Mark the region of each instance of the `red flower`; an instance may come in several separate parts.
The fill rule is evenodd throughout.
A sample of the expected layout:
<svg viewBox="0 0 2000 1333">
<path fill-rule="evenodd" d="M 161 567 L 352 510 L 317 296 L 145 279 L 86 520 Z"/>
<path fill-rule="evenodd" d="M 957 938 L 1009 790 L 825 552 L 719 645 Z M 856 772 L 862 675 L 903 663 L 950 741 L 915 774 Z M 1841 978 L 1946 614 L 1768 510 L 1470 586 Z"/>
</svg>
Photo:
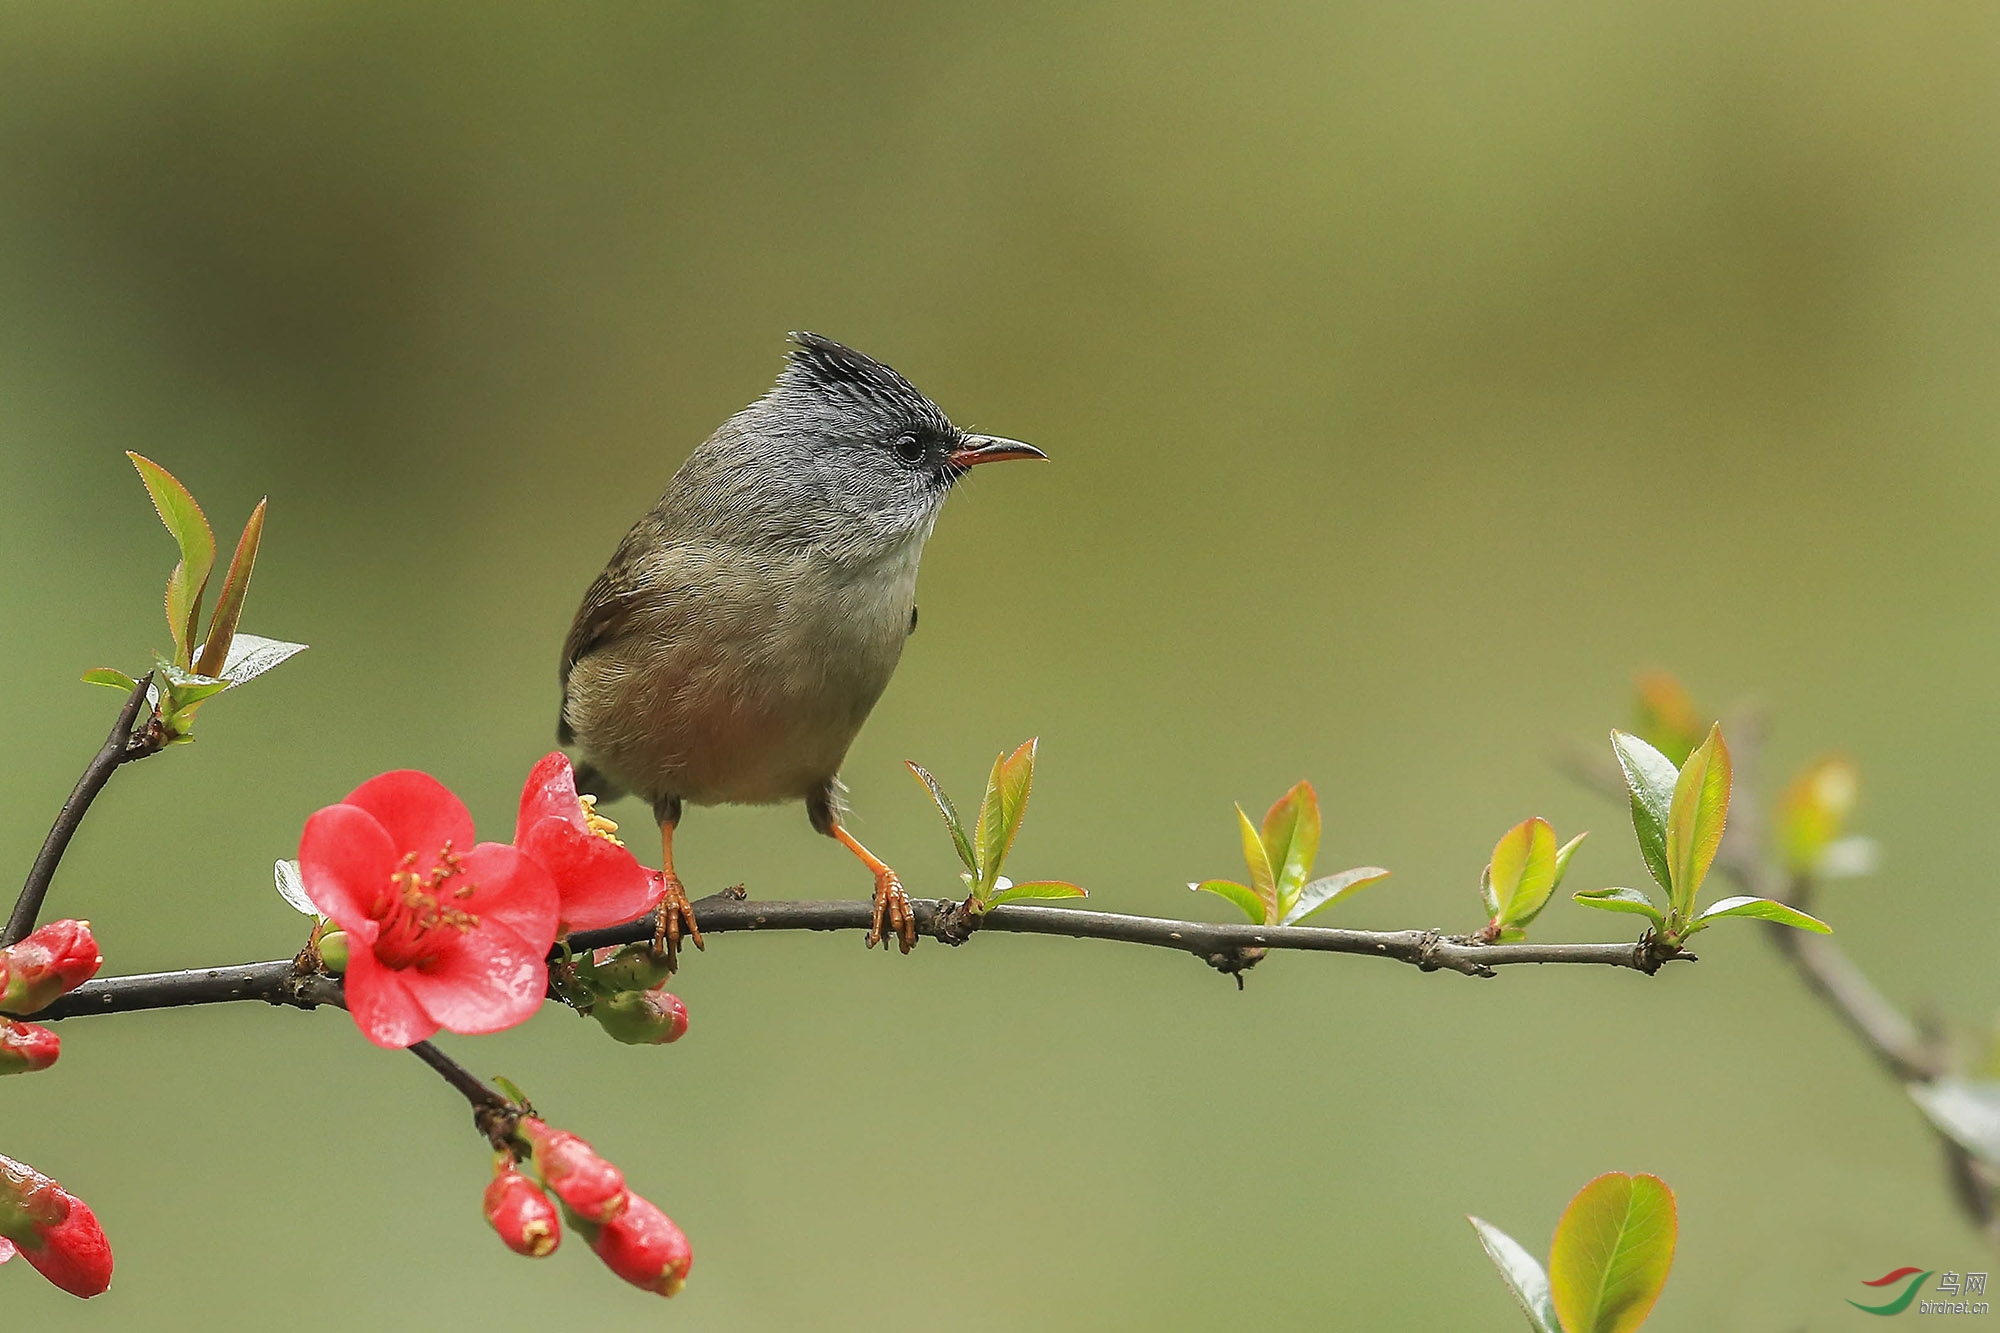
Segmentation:
<svg viewBox="0 0 2000 1333">
<path fill-rule="evenodd" d="M 54 1065 L 60 1053 L 60 1038 L 53 1030 L 42 1026 L 0 1018 L 0 1076 L 11 1074 L 40 1071 Z"/>
<path fill-rule="evenodd" d="M 664 893 L 664 882 L 658 873 L 642 866 L 615 836 L 617 825 L 594 811 L 594 797 L 579 797 L 570 760 L 559 751 L 542 758 L 532 769 L 523 790 L 514 845 L 541 863 L 555 880 L 560 899 L 558 935 L 621 924 L 654 910 Z"/>
<path fill-rule="evenodd" d="M 79 1297 L 91 1297 L 109 1288 L 114 1260 L 108 1242 L 90 1207 L 48 1178 L 21 1163 L 0 1156 L 0 1264 L 18 1253 L 57 1287 Z"/>
<path fill-rule="evenodd" d="M 347 936 L 346 998 L 363 1034 L 381 1047 L 402 1048 L 428 1038 L 441 1027 L 467 1035 L 499 1031 L 526 1021 L 540 1005 L 548 986 L 545 957 L 555 937 L 557 901 L 554 883 L 539 862 L 504 844 L 474 844 L 473 820 L 460 800 L 428 774 L 405 770 L 386 773 L 361 785 L 341 803 L 315 812 L 304 829 L 299 857 L 306 894 Z"/>
<path fill-rule="evenodd" d="M 572 1133 L 553 1129 L 540 1119 L 523 1118 L 517 1128 L 532 1150 L 534 1165 L 548 1187 L 585 1223 L 603 1223 L 624 1209 L 628 1195 L 621 1170 L 596 1154 L 588 1143 Z"/>
<path fill-rule="evenodd" d="M 560 1225 L 556 1207 L 533 1181 L 516 1169 L 511 1159 L 504 1156 L 496 1166 L 496 1175 L 484 1191 L 482 1212 L 510 1250 L 527 1257 L 543 1257 L 555 1251 L 560 1242 Z"/>
<path fill-rule="evenodd" d="M 691 1247 L 684 1234 L 664 1212 L 643 1197 L 628 1191 L 626 1208 L 591 1237 L 591 1248 L 616 1275 L 638 1287 L 670 1297 L 682 1290 L 692 1263 Z"/>
<path fill-rule="evenodd" d="M 0 953 L 0 1008 L 17 1014 L 32 1014 L 95 975 L 103 961 L 87 921 L 61 920 L 44 925 Z"/>
</svg>

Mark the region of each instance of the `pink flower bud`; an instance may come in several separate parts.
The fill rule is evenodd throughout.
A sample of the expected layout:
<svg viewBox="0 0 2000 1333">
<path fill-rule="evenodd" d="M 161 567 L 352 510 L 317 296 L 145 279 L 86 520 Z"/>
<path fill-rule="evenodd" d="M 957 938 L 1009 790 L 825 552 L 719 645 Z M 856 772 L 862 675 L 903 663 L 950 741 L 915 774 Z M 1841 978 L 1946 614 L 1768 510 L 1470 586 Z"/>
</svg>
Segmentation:
<svg viewBox="0 0 2000 1333">
<path fill-rule="evenodd" d="M 625 1210 L 603 1226 L 591 1240 L 593 1250 L 612 1272 L 633 1285 L 671 1298 L 684 1287 L 692 1263 L 691 1246 L 677 1225 L 655 1205 L 637 1194 L 629 1193 Z"/>
<path fill-rule="evenodd" d="M 662 989 L 623 992 L 593 1004 L 591 1014 L 611 1037 L 625 1044 L 666 1044 L 677 1040 L 688 1031 L 689 1018 L 686 1008 L 678 997 Z"/>
<path fill-rule="evenodd" d="M 88 1298 L 109 1288 L 114 1260 L 106 1236 L 90 1208 L 47 1177 L 22 1164 L 0 1156 L 0 1236 L 47 1279 L 69 1294 Z"/>
<path fill-rule="evenodd" d="M 483 1211 L 486 1219 L 510 1250 L 527 1257 L 538 1258 L 554 1252 L 560 1243 L 560 1223 L 556 1207 L 533 1181 L 515 1168 L 511 1160 L 503 1160 L 484 1192 Z"/>
<path fill-rule="evenodd" d="M 6 962 L 0 971 L 0 1009 L 17 1014 L 31 1014 L 94 976 L 104 961 L 86 921 L 62 920 L 46 924 L 0 954 Z"/>
<path fill-rule="evenodd" d="M 55 1064 L 60 1052 L 60 1038 L 54 1031 L 39 1025 L 0 1019 L 0 1076 L 39 1071 Z"/>
<path fill-rule="evenodd" d="M 531 1146 L 534 1163 L 545 1184 L 579 1217 L 589 1224 L 603 1223 L 617 1216 L 625 1208 L 627 1192 L 620 1170 L 594 1152 L 587 1142 L 568 1132 L 553 1129 L 538 1119 L 525 1118 L 519 1122 L 519 1131 Z"/>
</svg>

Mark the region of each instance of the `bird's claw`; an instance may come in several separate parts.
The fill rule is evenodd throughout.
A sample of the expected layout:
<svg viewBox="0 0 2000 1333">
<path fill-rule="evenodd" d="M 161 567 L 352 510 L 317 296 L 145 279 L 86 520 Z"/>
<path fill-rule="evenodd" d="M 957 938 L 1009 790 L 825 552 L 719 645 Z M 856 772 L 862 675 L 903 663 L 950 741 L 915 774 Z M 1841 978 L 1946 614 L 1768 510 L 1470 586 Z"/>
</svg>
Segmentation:
<svg viewBox="0 0 2000 1333">
<path fill-rule="evenodd" d="M 913 948 L 917 939 L 916 925 L 910 902 L 894 871 L 884 866 L 875 876 L 872 925 L 866 943 L 871 948 L 883 940 L 885 920 L 890 933 L 894 935 L 903 954 L 908 954 Z"/>
<path fill-rule="evenodd" d="M 669 973 L 676 971 L 678 949 L 683 930 L 698 950 L 706 947 L 684 886 L 675 874 L 667 872 L 662 875 L 664 892 L 655 913 L 655 930 L 652 949 L 656 955 L 664 954 Z"/>
</svg>

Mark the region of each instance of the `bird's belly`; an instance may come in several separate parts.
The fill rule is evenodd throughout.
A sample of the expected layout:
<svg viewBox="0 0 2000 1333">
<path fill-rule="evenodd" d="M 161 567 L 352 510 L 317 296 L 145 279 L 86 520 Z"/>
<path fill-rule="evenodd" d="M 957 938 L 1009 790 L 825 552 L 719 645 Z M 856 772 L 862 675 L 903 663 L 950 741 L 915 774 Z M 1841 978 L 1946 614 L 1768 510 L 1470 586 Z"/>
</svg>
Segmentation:
<svg viewBox="0 0 2000 1333">
<path fill-rule="evenodd" d="M 648 800 L 670 795 L 695 804 L 764 804 L 804 798 L 830 782 L 900 659 L 914 596 L 915 560 L 905 569 L 892 568 L 857 580 L 850 571 L 794 568 L 768 596 L 744 597 L 739 584 L 695 607 L 695 633 L 686 620 L 654 628 L 643 649 L 603 664 L 623 677 L 618 706 L 587 741 L 595 759 Z"/>
</svg>

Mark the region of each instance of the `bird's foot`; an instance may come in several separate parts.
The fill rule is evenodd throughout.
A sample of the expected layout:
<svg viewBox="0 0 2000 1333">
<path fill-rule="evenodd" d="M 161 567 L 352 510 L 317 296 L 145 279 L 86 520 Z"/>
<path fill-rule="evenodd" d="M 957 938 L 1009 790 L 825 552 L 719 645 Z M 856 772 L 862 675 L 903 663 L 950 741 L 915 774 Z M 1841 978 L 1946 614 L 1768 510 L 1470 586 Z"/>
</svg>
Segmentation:
<svg viewBox="0 0 2000 1333">
<path fill-rule="evenodd" d="M 655 912 L 654 954 L 664 954 L 669 972 L 676 970 L 678 949 L 683 930 L 697 949 L 704 949 L 705 945 L 686 891 L 678 876 L 669 871 L 662 874 L 665 892 Z"/>
<path fill-rule="evenodd" d="M 917 942 L 916 926 L 910 902 L 895 872 L 884 864 L 875 874 L 872 927 L 867 938 L 867 946 L 871 948 L 883 940 L 885 921 L 891 934 L 895 937 L 903 954 L 908 954 Z"/>
</svg>

